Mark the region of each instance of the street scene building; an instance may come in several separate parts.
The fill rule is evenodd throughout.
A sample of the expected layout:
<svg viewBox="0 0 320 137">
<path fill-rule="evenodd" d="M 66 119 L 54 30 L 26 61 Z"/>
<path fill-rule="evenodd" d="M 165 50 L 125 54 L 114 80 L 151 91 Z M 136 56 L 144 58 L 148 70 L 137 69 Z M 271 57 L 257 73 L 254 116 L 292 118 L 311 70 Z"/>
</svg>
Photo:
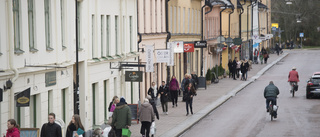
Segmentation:
<svg viewBox="0 0 320 137">
<path fill-rule="evenodd" d="M 313 40 L 317 33 L 310 30 L 300 33 L 304 25 L 296 25 L 294 34 L 291 30 L 283 30 L 278 26 L 292 27 L 283 23 L 280 17 L 271 17 L 274 13 L 293 14 L 280 11 L 282 7 L 288 5 L 281 3 L 274 4 L 272 0 L 73 0 L 0 0 L 0 85 L 0 133 L 7 133 L 8 119 L 14 119 L 21 128 L 21 136 L 28 129 L 41 133 L 42 124 L 48 123 L 48 114 L 55 113 L 56 117 L 55 122 L 61 126 L 62 134 L 65 137 L 68 126 L 74 115 L 78 114 L 84 129 L 89 133 L 96 129 L 111 129 L 111 125 L 115 123 L 109 108 L 114 103 L 113 109 L 120 109 L 116 102 L 121 100 L 122 106 L 129 106 L 132 117 L 132 121 L 129 129 L 134 137 L 145 135 L 140 129 L 142 123 L 145 127 L 145 122 L 157 128 L 150 133 L 156 136 L 214 136 L 207 128 L 198 128 L 197 123 L 214 127 L 215 135 L 220 136 L 239 136 L 242 132 L 235 127 L 247 114 L 254 124 L 244 122 L 249 134 L 244 136 L 258 136 L 260 131 L 255 127 L 264 127 L 265 101 L 263 97 L 264 86 L 274 81 L 274 85 L 281 87 L 281 96 L 290 93 L 282 91 L 290 85 L 284 86 L 287 81 L 287 71 L 296 70 L 302 71 L 302 67 L 307 65 L 305 60 L 320 56 L 314 50 L 294 49 L 294 45 L 300 44 L 317 43 Z M 168 90 L 168 97 L 163 98 L 161 94 L 152 99 L 148 98 L 148 91 L 154 81 L 156 87 L 155 91 L 170 88 L 169 83 L 172 77 L 176 76 L 178 88 L 174 91 L 183 92 L 178 97 L 178 101 L 175 105 L 170 103 L 172 91 Z M 139 121 L 141 116 L 139 109 L 150 104 L 154 105 L 160 118 L 149 121 Z M 306 75 L 320 66 L 314 63 L 310 63 L 312 67 L 300 73 L 300 81 L 308 81 L 307 85 L 301 82 L 300 90 L 310 86 L 310 77 Z M 199 78 L 184 79 L 191 84 L 191 88 L 182 87 L 182 80 L 191 73 Z M 220 129 L 219 125 L 232 123 L 233 118 L 236 122 L 227 126 L 234 130 L 232 135 L 224 129 Z M 307 19 L 305 12 L 295 13 L 300 22 Z M 289 33 L 285 36 L 290 42 L 282 44 L 281 32 Z M 296 100 L 300 100 L 299 96 L 305 95 L 304 91 L 296 94 Z M 168 103 L 166 111 L 160 106 Z M 159 88 L 163 81 L 168 86 Z M 202 132 L 198 135 L 191 132 L 198 130 Z M 288 109 L 281 113 L 294 112 Z M 300 61 L 296 54 L 304 57 Z M 222 109 L 216 112 L 212 111 L 219 107 Z M 231 113 L 225 106 L 235 111 Z M 212 112 L 220 117 L 212 117 Z M 211 121 L 220 122 L 212 125 Z M 298 135 L 306 136 L 310 134 L 307 133 Z M 243 112 L 247 109 L 253 113 Z M 274 18 L 281 23 L 273 22 Z M 273 7 L 277 7 L 277 11 L 273 11 Z M 250 92 L 254 97 L 246 95 Z M 311 97 L 311 93 L 307 93 L 307 97 Z M 188 104 L 192 112 L 189 114 Z M 313 110 L 311 114 L 319 114 Z M 311 8 L 313 3 L 307 3 Z M 231 78 L 232 73 L 237 76 Z M 114 101 L 116 95 L 119 100 Z M 240 114 L 238 118 L 234 113 Z M 194 91 L 192 86 L 197 86 Z M 316 13 L 309 11 L 311 15 Z M 199 83 L 193 83 L 197 79 Z M 265 130 L 261 128 L 261 134 Z M 226 114 L 224 118 L 222 111 Z M 291 49 L 286 50 L 285 46 Z M 292 4 L 292 0 L 287 1 Z M 293 59 L 297 60 L 296 64 Z"/>
</svg>

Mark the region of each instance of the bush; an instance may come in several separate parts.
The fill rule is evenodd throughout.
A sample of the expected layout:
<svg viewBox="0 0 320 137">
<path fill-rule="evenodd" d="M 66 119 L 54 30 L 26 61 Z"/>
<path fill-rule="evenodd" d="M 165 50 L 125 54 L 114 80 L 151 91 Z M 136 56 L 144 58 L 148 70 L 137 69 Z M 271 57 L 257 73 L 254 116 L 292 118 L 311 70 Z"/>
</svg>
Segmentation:
<svg viewBox="0 0 320 137">
<path fill-rule="evenodd" d="M 208 69 L 206 75 L 206 80 L 208 81 L 212 79 L 211 71 L 212 70 Z"/>
</svg>

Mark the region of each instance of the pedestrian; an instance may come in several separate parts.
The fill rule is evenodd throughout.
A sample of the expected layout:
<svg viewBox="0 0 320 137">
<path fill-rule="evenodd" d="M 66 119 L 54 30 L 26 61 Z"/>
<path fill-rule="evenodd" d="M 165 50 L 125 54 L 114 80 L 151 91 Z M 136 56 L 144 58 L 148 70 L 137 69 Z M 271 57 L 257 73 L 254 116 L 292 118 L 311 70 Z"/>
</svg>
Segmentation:
<svg viewBox="0 0 320 137">
<path fill-rule="evenodd" d="M 246 81 L 247 79 L 247 73 L 249 68 L 249 64 L 247 60 L 246 60 L 242 62 L 241 67 L 241 74 L 242 72 L 241 80 L 242 80 Z"/>
<path fill-rule="evenodd" d="M 50 122 L 43 124 L 43 125 L 41 129 L 41 135 L 39 136 L 44 137 L 62 137 L 62 134 L 60 125 L 56 124 L 55 121 L 55 114 L 53 113 L 49 113 L 48 117 L 48 121 Z"/>
<path fill-rule="evenodd" d="M 191 83 L 189 74 L 187 73 L 186 72 L 185 77 L 181 82 L 181 88 L 180 88 L 183 92 L 183 96 L 185 93 L 185 88 L 188 84 L 189 86 L 189 83 Z M 180 92 L 179 95 L 181 95 Z M 183 101 L 185 101 L 184 98 Z"/>
<path fill-rule="evenodd" d="M 170 94 L 171 94 L 172 104 L 173 106 L 171 107 L 174 107 L 176 105 L 177 108 L 178 93 L 179 88 L 179 84 L 178 81 L 177 81 L 175 76 L 172 76 L 169 86 Z"/>
<path fill-rule="evenodd" d="M 160 99 L 163 112 L 163 114 L 169 115 L 168 114 L 168 89 L 165 83 L 165 81 L 162 81 L 162 85 L 159 87 L 157 95 L 156 99 L 157 97 L 158 99 L 158 95 L 160 95 Z"/>
<path fill-rule="evenodd" d="M 237 62 L 236 69 L 236 74 L 238 79 L 240 76 L 240 72 L 241 68 L 239 67 L 241 67 L 241 63 L 242 63 L 238 58 L 237 60 L 236 64 Z"/>
<path fill-rule="evenodd" d="M 235 57 L 232 64 L 232 69 L 233 67 L 232 72 L 232 76 L 234 80 L 238 80 L 236 78 L 236 74 L 237 60 L 236 62 L 237 58 L 238 57 Z"/>
<path fill-rule="evenodd" d="M 290 43 L 288 39 L 286 43 L 286 48 L 289 48 L 290 50 Z"/>
<path fill-rule="evenodd" d="M 258 52 L 257 48 L 255 48 L 254 53 L 254 59 L 253 63 L 258 64 L 259 50 Z"/>
<path fill-rule="evenodd" d="M 188 108 L 190 107 L 191 114 L 193 114 L 192 105 L 193 100 L 193 96 L 197 95 L 196 94 L 196 92 L 192 84 L 193 83 L 189 83 L 189 85 L 185 88 L 186 94 L 185 93 L 184 97 L 186 101 L 186 109 L 187 113 L 186 116 L 190 115 L 189 114 L 189 110 Z"/>
<path fill-rule="evenodd" d="M 139 121 L 141 121 L 141 128 L 140 133 L 141 133 L 143 137 L 149 137 L 151 124 L 154 120 L 154 116 L 155 116 L 152 106 L 149 102 L 149 99 L 145 99 L 143 105 L 142 103 L 138 113 Z"/>
<path fill-rule="evenodd" d="M 150 95 L 149 94 L 146 98 L 149 100 L 149 104 L 150 103 L 157 118 L 159 121 L 159 114 L 156 106 L 155 99 L 152 99 Z"/>
<path fill-rule="evenodd" d="M 20 137 L 19 125 L 17 123 L 14 119 L 9 119 L 7 122 L 7 129 L 8 127 L 6 134 L 3 134 L 4 137 Z"/>
<path fill-rule="evenodd" d="M 155 82 L 152 82 L 152 84 L 148 91 L 148 95 L 149 95 L 153 98 L 151 99 L 156 99 L 157 87 L 155 84 Z"/>
<path fill-rule="evenodd" d="M 195 90 L 199 89 L 198 88 L 199 80 L 197 75 L 194 70 L 191 75 L 193 80 L 195 81 Z"/>
<path fill-rule="evenodd" d="M 277 42 L 275 48 L 275 49 L 278 56 L 279 56 L 280 48 L 279 44 Z"/>
<path fill-rule="evenodd" d="M 231 78 L 232 74 L 232 69 L 233 71 L 232 64 L 232 60 L 230 58 L 228 64 L 229 74 L 229 78 Z"/>
<path fill-rule="evenodd" d="M 130 108 L 127 104 L 125 100 L 126 99 L 122 97 L 121 99 L 120 97 L 120 102 L 117 104 L 112 116 L 112 120 L 111 127 L 116 130 L 116 135 L 117 137 L 121 137 L 122 135 L 122 129 L 125 128 L 129 128 L 131 125 L 131 112 Z"/>
<path fill-rule="evenodd" d="M 264 63 L 266 64 L 269 57 L 268 54 L 267 50 L 263 47 L 262 46 L 261 54 L 263 55 Z M 261 59 L 261 63 L 262 65 L 262 61 Z"/>
<path fill-rule="evenodd" d="M 79 128 L 84 131 L 85 131 L 84 126 L 83 126 L 79 115 L 78 114 L 74 114 L 76 115 L 73 115 L 72 119 L 69 123 L 68 128 L 67 126 L 66 137 L 79 137 L 79 136 L 76 132 L 74 135 L 74 132 L 78 131 Z M 85 135 L 85 133 L 83 133 L 82 136 L 84 137 Z"/>
<path fill-rule="evenodd" d="M 290 44 L 291 48 L 290 46 L 290 50 L 294 48 L 294 44 L 293 39 L 291 39 Z"/>
<path fill-rule="evenodd" d="M 109 109 L 109 119 L 107 124 L 111 125 L 112 121 L 112 116 L 115 109 L 117 105 L 115 104 L 118 104 L 120 101 L 120 99 L 116 96 L 113 97 L 113 102 L 110 102 Z"/>
</svg>

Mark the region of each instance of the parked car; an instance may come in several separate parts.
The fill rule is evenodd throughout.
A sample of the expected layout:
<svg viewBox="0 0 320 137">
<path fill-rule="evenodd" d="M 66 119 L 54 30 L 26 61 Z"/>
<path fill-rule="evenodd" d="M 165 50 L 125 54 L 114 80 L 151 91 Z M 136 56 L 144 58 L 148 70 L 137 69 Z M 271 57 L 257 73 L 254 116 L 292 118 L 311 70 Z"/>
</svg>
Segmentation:
<svg viewBox="0 0 320 137">
<path fill-rule="evenodd" d="M 320 75 L 314 75 L 309 79 L 311 80 L 308 80 L 306 88 L 306 98 L 308 99 L 312 97 L 313 96 L 315 96 L 320 95 Z"/>
</svg>

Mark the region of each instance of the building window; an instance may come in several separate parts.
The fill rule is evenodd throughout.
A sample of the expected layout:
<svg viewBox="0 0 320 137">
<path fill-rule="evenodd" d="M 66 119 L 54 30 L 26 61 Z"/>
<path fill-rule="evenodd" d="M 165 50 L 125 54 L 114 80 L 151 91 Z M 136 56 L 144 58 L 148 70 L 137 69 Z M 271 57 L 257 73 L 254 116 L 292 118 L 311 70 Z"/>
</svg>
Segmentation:
<svg viewBox="0 0 320 137">
<path fill-rule="evenodd" d="M 52 48 L 51 47 L 51 42 L 50 40 L 51 36 L 50 35 L 51 33 L 50 26 L 51 28 L 50 24 L 51 26 L 50 21 L 50 15 L 51 17 L 50 13 L 51 15 L 50 9 L 51 11 L 50 2 L 52 1 L 48 0 L 44 0 L 45 16 L 45 35 L 46 47 L 47 51 L 51 51 L 54 49 Z"/>
<path fill-rule="evenodd" d="M 191 27 L 190 25 L 191 29 L 191 30 L 190 34 L 191 33 L 195 32 L 193 31 L 194 25 L 194 11 L 195 10 L 191 9 L 191 22 L 190 20 L 191 24 Z"/>
<path fill-rule="evenodd" d="M 108 14 L 106 17 L 106 24 L 107 22 L 106 27 L 106 46 L 107 44 L 106 51 L 106 55 L 109 56 L 110 54 L 110 17 Z"/>
<path fill-rule="evenodd" d="M 129 40 L 130 44 L 129 43 L 130 47 L 130 52 L 133 52 L 133 46 L 132 41 L 133 37 L 132 33 L 133 35 L 133 29 L 132 24 L 133 24 L 132 20 L 132 16 L 129 16 L 129 25 L 130 37 L 129 35 L 130 42 Z"/>
<path fill-rule="evenodd" d="M 173 31 L 173 13 L 172 6 L 170 6 L 170 16 L 169 14 L 170 20 L 169 18 L 170 22 L 170 32 L 173 33 L 172 29 Z"/>
<path fill-rule="evenodd" d="M 39 105 L 37 100 L 39 100 L 36 98 L 39 98 L 39 94 L 35 95 L 34 95 L 30 97 L 30 127 L 36 128 L 38 126 L 37 123 L 38 120 L 37 119 L 39 116 L 37 111 L 39 107 L 37 106 Z"/>
<path fill-rule="evenodd" d="M 127 17 L 123 16 L 122 27 L 122 39 L 121 40 L 122 42 L 120 51 L 122 51 L 122 53 L 125 53 L 126 49 L 126 42 L 127 44 L 126 39 L 126 18 Z"/>
<path fill-rule="evenodd" d="M 108 84 L 108 80 L 105 80 L 104 83 L 104 109 L 105 107 L 104 114 L 104 118 L 106 122 L 108 118 L 108 111 L 109 113 L 108 108 L 109 106 L 107 101 L 108 97 L 107 95 L 108 89 L 107 91 Z"/>
<path fill-rule="evenodd" d="M 174 29 L 173 27 L 173 33 L 177 33 L 177 8 L 175 7 L 172 9 L 174 10 L 173 13 L 174 14 L 173 17 L 173 25 Z"/>
<path fill-rule="evenodd" d="M 117 78 L 115 76 L 114 81 L 114 95 L 117 95 Z"/>
<path fill-rule="evenodd" d="M 93 124 L 92 122 L 93 126 L 96 125 L 96 121 L 95 123 L 96 119 L 96 107 L 95 109 L 96 106 L 95 101 L 96 97 L 95 99 L 96 93 L 96 83 L 93 83 L 92 86 L 92 110 L 93 108 L 92 113 L 92 120 Z"/>
<path fill-rule="evenodd" d="M 101 53 L 101 57 L 104 57 L 104 40 L 103 42 L 104 38 L 104 23 L 105 25 L 104 20 L 104 15 L 101 15 L 101 30 L 100 28 L 101 32 L 101 51 L 100 49 Z"/>
<path fill-rule="evenodd" d="M 118 55 L 118 47 L 119 49 L 118 45 L 119 47 L 118 42 L 118 29 L 119 31 L 118 26 L 118 16 L 115 16 L 115 54 Z"/>
<path fill-rule="evenodd" d="M 183 9 L 183 18 L 182 27 L 183 31 L 182 29 L 183 33 L 186 33 L 185 28 L 186 27 L 185 24 L 185 17 L 186 19 L 185 14 L 186 14 L 185 7 Z"/>
<path fill-rule="evenodd" d="M 92 40 L 91 38 L 92 42 L 92 58 L 94 59 L 96 57 L 95 54 L 95 17 L 96 16 L 92 15 Z"/>
<path fill-rule="evenodd" d="M 34 41 L 34 4 L 33 0 L 28 0 L 28 23 L 29 39 L 29 50 L 32 52 L 34 52 L 39 51 L 35 48 Z"/>
<path fill-rule="evenodd" d="M 65 21 L 64 17 L 65 9 L 64 11 L 65 7 L 64 0 L 60 0 L 60 6 L 61 10 L 60 8 L 61 12 L 60 10 L 61 14 L 61 37 L 62 49 L 66 49 L 65 40 L 65 33 L 64 29 L 65 31 L 64 19 Z"/>
<path fill-rule="evenodd" d="M 61 106 L 62 112 L 61 110 L 62 114 L 62 120 L 65 121 L 66 121 L 66 102 L 67 104 L 66 98 L 67 94 L 66 96 L 67 91 L 66 87 L 65 89 L 62 89 L 61 96 L 61 100 L 62 108 Z"/>
<path fill-rule="evenodd" d="M 180 11 L 181 13 L 180 7 L 178 7 L 178 16 L 177 14 L 178 19 L 177 23 L 179 24 L 177 30 L 178 28 L 177 32 L 180 33 L 181 33 L 181 26 L 180 25 L 181 23 L 180 18 L 181 20 L 181 16 Z"/>
<path fill-rule="evenodd" d="M 78 43 L 78 50 L 83 50 L 81 47 L 81 12 L 80 7 L 81 9 L 81 3 L 79 2 L 77 2 L 77 7 L 78 7 L 77 11 L 77 15 L 78 21 L 77 22 L 78 32 L 77 33 L 78 39 L 77 43 L 78 41 L 77 45 Z"/>
<path fill-rule="evenodd" d="M 48 114 L 52 112 L 53 112 L 53 90 L 49 90 L 48 93 Z"/>
<path fill-rule="evenodd" d="M 21 50 L 20 39 L 20 1 L 18 0 L 13 0 L 13 14 L 14 36 L 14 40 L 15 54 L 21 54 L 25 52 Z"/>
<path fill-rule="evenodd" d="M 188 29 L 187 33 L 190 33 L 190 7 L 188 10 L 188 15 L 187 19 L 188 25 Z"/>
</svg>

